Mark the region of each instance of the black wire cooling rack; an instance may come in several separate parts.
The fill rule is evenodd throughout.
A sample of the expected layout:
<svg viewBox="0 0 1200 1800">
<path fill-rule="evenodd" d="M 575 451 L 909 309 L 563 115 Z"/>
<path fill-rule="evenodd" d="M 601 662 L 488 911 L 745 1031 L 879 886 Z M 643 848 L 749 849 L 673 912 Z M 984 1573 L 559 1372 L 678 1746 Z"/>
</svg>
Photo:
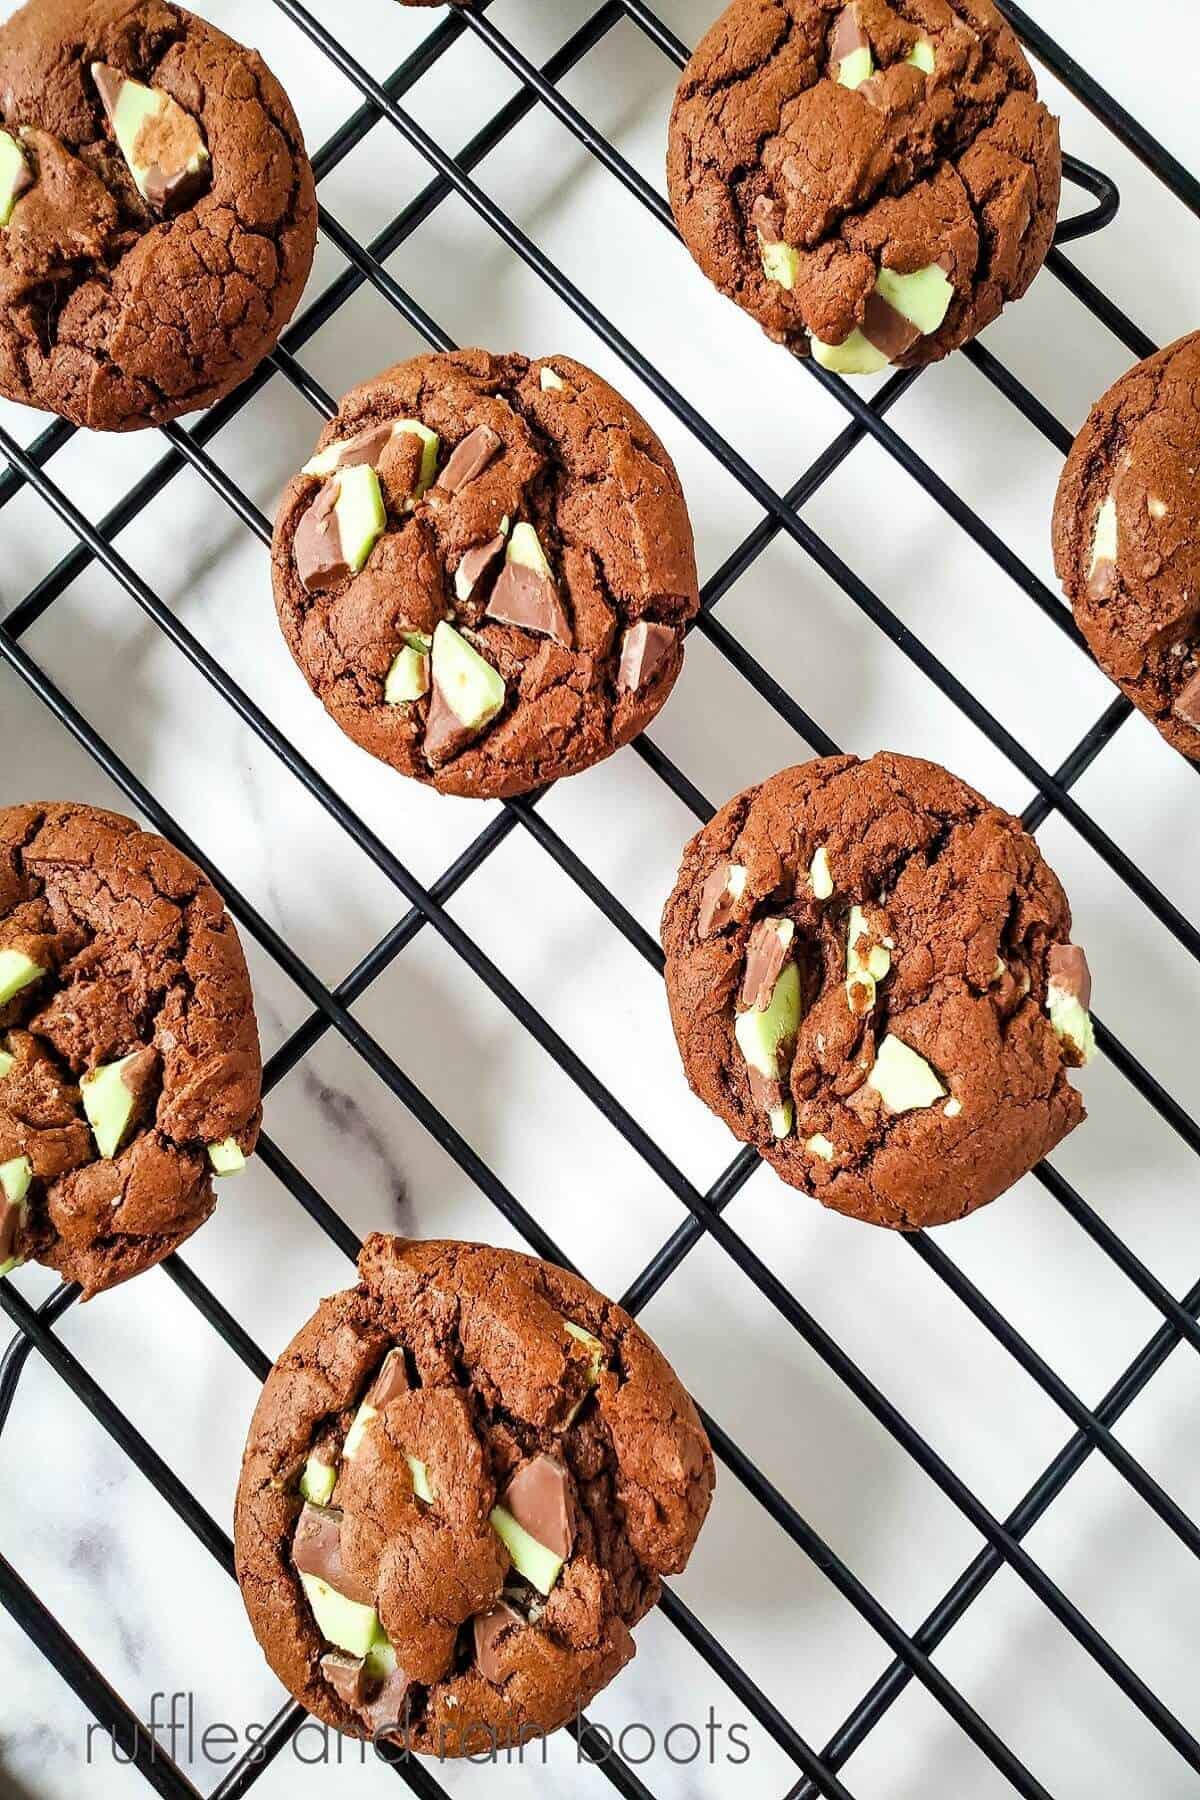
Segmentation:
<svg viewBox="0 0 1200 1800">
<path fill-rule="evenodd" d="M 654 393 L 759 504 L 763 518 L 706 584 L 696 628 L 819 754 L 839 747 L 714 616 L 714 606 L 780 532 L 785 532 L 1030 781 L 1037 794 L 1023 816 L 1032 830 L 1057 811 L 1193 957 L 1200 958 L 1200 933 L 1072 797 L 1075 783 L 1130 715 L 1129 702 L 1117 697 L 1056 770 L 1046 770 L 796 512 L 867 436 L 872 437 L 1070 638 L 1082 643 L 1065 606 L 887 423 L 886 414 L 919 373 L 895 373 L 870 402 L 811 362 L 803 366 L 850 415 L 846 426 L 784 495 L 752 468 L 472 179 L 471 172 L 534 107 L 543 106 L 668 229 L 674 229 L 667 203 L 559 92 L 556 84 L 622 21 L 630 21 L 677 66 L 689 52 L 643 0 L 607 0 L 539 70 L 477 8 L 444 16 L 414 53 L 381 83 L 297 0 L 274 2 L 362 94 L 362 103 L 312 159 L 320 181 L 383 119 L 435 170 L 427 186 L 364 248 L 322 207 L 320 227 L 349 265 L 296 319 L 273 355 L 243 386 L 190 427 L 166 426 L 167 451 L 97 524 L 81 514 L 46 469 L 74 432 L 55 421 L 24 450 L 0 428 L 0 508 L 27 485 L 70 527 L 78 542 L 0 623 L 0 654 L 147 819 L 205 869 L 241 926 L 311 1001 L 312 1013 L 266 1064 L 268 1093 L 331 1029 L 346 1040 L 540 1256 L 570 1266 L 554 1241 L 348 1009 L 421 930 L 432 928 L 552 1057 L 686 1208 L 689 1215 L 632 1283 L 622 1303 L 637 1313 L 707 1233 L 977 1530 L 986 1544 L 910 1635 L 712 1417 L 703 1415 L 719 1459 L 879 1636 L 894 1659 L 821 1750 L 811 1746 L 672 1589 L 660 1603 L 666 1616 L 796 1766 L 788 1800 L 851 1796 L 838 1772 L 912 1681 L 920 1682 L 1021 1796 L 1049 1800 L 1048 1791 L 930 1658 L 997 1572 L 1008 1566 L 1192 1769 L 1200 1773 L 1200 1743 L 1022 1546 L 1027 1533 L 1095 1451 L 1106 1460 L 1193 1554 L 1200 1555 L 1200 1529 L 1111 1431 L 1181 1340 L 1200 1351 L 1200 1281 L 1179 1301 L 1074 1189 L 1047 1164 L 1035 1173 L 1052 1197 L 1161 1315 L 1162 1325 L 1097 1406 L 1090 1409 L 928 1236 L 906 1241 L 1069 1419 L 1074 1432 L 1007 1518 L 996 1517 L 726 1221 L 723 1211 L 757 1165 L 745 1149 L 702 1194 L 444 908 L 518 826 L 528 833 L 655 969 L 663 967 L 659 945 L 538 813 L 539 793 L 508 802 L 435 882 L 426 889 L 279 731 L 113 546 L 120 533 L 185 466 L 193 467 L 264 546 L 270 523 L 206 451 L 207 442 L 278 372 L 327 417 L 335 405 L 295 356 L 364 282 L 381 292 L 432 347 L 452 348 L 449 337 L 382 265 L 447 197 L 458 194 Z M 169 814 L 23 648 L 22 637 L 91 562 L 99 562 L 402 894 L 411 909 L 331 991 Z M 232 1542 L 53 1330 L 80 1290 L 63 1284 L 35 1311 L 11 1282 L 0 1282 L 0 1304 L 18 1330 L 0 1365 L 0 1431 L 31 1352 L 46 1360 L 231 1577 Z M 197 1800 L 198 1791 L 2 1553 L 0 1602 L 166 1800 Z M 474 32 L 519 81 L 519 90 L 455 157 L 433 140 L 402 106 L 404 96 L 465 32 Z M 997 1 L 1032 51 L 1199 218 L 1200 184 L 1017 6 Z M 1104 228 L 1118 209 L 1117 189 L 1102 173 L 1068 156 L 1065 173 L 1095 204 L 1059 225 L 1049 271 L 1139 359 L 1154 350 L 1152 341 L 1062 254 L 1061 245 Z M 1115 1068 L 1198 1155 L 1200 1126 L 1097 1018 L 1097 1041 Z M 177 1254 L 164 1270 L 256 1377 L 266 1377 L 270 1359 Z M 360 1247 L 352 1231 L 266 1132 L 258 1147 L 266 1166 L 351 1259 Z M 289 1703 L 214 1789 L 210 1800 L 237 1800 L 288 1742 L 306 1715 Z M 1063 454 L 1072 435 L 984 346 L 960 352 Z M 707 799 L 646 736 L 633 748 L 700 821 L 713 812 Z M 584 1722 L 572 1728 L 620 1794 L 645 1798 L 651 1790 Z M 396 1770 L 418 1796 L 444 1795 L 432 1766 L 401 1758 Z"/>
</svg>

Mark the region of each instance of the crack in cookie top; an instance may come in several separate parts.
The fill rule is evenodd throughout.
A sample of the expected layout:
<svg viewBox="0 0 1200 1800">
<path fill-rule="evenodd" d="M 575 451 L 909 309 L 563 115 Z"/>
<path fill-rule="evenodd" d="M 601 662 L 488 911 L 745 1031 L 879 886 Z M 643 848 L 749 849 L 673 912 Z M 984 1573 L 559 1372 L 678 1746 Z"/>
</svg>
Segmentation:
<svg viewBox="0 0 1200 1800">
<path fill-rule="evenodd" d="M 788 1180 L 835 1209 L 878 1223 L 909 1230 L 957 1218 L 998 1196 L 1055 1146 L 1085 1115 L 1066 1073 L 1095 1054 L 1086 959 L 1068 940 L 1071 914 L 1061 886 L 1022 825 L 935 764 L 882 753 L 865 762 L 834 756 L 784 771 L 731 800 L 689 844 L 663 919 L 667 991 L 685 1071 L 695 1091 Z"/>
<path fill-rule="evenodd" d="M 1053 531 L 1056 568 L 1080 626 L 1099 664 L 1178 751 L 1200 762 L 1200 518 L 1196 474 L 1200 461 L 1200 333 L 1185 337 L 1132 368 L 1096 403 L 1065 464 L 1057 495 Z"/>
<path fill-rule="evenodd" d="M 196 867 L 169 844 L 116 814 L 64 802 L 0 808 L 0 1274 L 30 1257 L 48 1264 L 92 1295 L 160 1261 L 205 1221 L 214 1206 L 212 1176 L 239 1170 L 258 1137 L 261 1067 L 252 998 L 240 942 L 215 890 Z"/>
<path fill-rule="evenodd" d="M 347 395 L 309 462 L 284 494 L 275 528 L 273 562 L 276 608 L 292 654 L 332 716 L 357 743 L 408 775 L 453 793 L 488 798 L 518 793 L 592 765 L 640 732 L 666 700 L 682 663 L 684 629 L 699 607 L 691 527 L 676 472 L 662 444 L 629 404 L 588 369 L 562 356 L 541 362 L 472 350 L 423 356 L 393 368 Z"/>
<path fill-rule="evenodd" d="M 683 75 L 673 109 L 668 154 L 668 191 L 681 233 L 704 273 L 792 351 L 848 374 L 929 363 L 973 337 L 1032 282 L 1051 244 L 1062 177 L 1057 123 L 1037 99 L 1034 78 L 1013 33 L 986 0 L 735 0 L 701 41 Z"/>
<path fill-rule="evenodd" d="M 635 1652 L 630 1629 L 658 1599 L 662 1575 L 683 1569 L 708 1509 L 714 1476 L 711 1452 L 694 1407 L 661 1354 L 629 1316 L 578 1278 L 526 1255 L 458 1242 L 417 1243 L 376 1235 L 361 1252 L 359 1287 L 325 1300 L 270 1374 L 251 1425 L 234 1521 L 238 1575 L 253 1628 L 276 1674 L 303 1704 L 336 1728 L 363 1736 L 399 1729 L 416 1751 L 452 1757 L 556 1729 L 597 1693 Z"/>
<path fill-rule="evenodd" d="M 180 7 L 160 0 L 30 0 L 0 32 L 0 392 L 92 428 L 123 430 L 161 422 L 214 401 L 241 381 L 271 349 L 300 298 L 316 242 L 316 194 L 298 123 L 285 94 L 260 58 Z"/>
</svg>

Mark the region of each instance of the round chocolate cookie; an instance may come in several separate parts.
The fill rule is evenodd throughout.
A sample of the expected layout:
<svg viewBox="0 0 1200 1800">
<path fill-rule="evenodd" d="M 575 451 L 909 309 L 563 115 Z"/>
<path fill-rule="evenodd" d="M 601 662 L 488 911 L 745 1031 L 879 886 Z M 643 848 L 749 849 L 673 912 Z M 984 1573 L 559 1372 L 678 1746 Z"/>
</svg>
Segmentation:
<svg viewBox="0 0 1200 1800">
<path fill-rule="evenodd" d="M 1184 337 L 1128 371 L 1096 404 L 1068 456 L 1058 490 L 1053 523 L 1054 562 L 1078 623 L 1101 667 L 1176 749 L 1200 762 L 1200 503 L 1196 475 L 1200 459 L 1200 335 Z"/>
<path fill-rule="evenodd" d="M 259 57 L 176 5 L 157 0 L 30 0 L 0 32 L 0 393 L 98 430 L 125 430 L 161 423 L 217 400 L 251 372 L 273 346 L 301 296 L 316 242 L 316 192 L 298 124 L 285 94 Z"/>
<path fill-rule="evenodd" d="M 82 1285 L 85 1299 L 161 1261 L 207 1219 L 215 1203 L 211 1176 L 237 1172 L 256 1142 L 260 1115 L 261 1065 L 252 997 L 241 945 L 217 893 L 198 869 L 171 845 L 119 815 L 82 805 L 54 802 L 0 808 L 0 1275 L 32 1257 Z"/>
<path fill-rule="evenodd" d="M 1037 99 L 1034 77 L 1015 36 L 987 0 L 735 0 L 701 41 L 683 75 L 672 115 L 668 156 L 670 198 L 683 239 L 708 277 L 790 350 L 848 375 L 933 362 L 973 337 L 1028 288 L 1051 245 L 1062 178 L 1057 123 Z"/>
<path fill-rule="evenodd" d="M 287 643 L 314 691 L 346 734 L 383 761 L 446 792 L 476 797 L 510 796 L 586 768 L 640 733 L 668 697 L 682 663 L 684 627 L 699 608 L 692 531 L 676 472 L 662 444 L 635 411 L 599 377 L 564 356 L 547 361 L 468 350 L 417 357 L 352 390 L 322 434 L 316 452 L 285 492 L 275 528 L 273 559 L 276 604 Z"/>
<path fill-rule="evenodd" d="M 250 1430 L 237 1498 L 235 1536 L 238 1576 L 254 1632 L 279 1680 L 314 1714 L 344 1733 L 403 1737 L 415 1752 L 452 1758 L 555 1730 L 589 1701 L 635 1653 L 630 1628 L 657 1602 L 662 1575 L 684 1568 L 709 1506 L 714 1477 L 712 1455 L 694 1406 L 664 1358 L 632 1319 L 579 1278 L 527 1255 L 460 1242 L 415 1242 L 375 1234 L 361 1251 L 358 1287 L 326 1299 L 284 1352 L 265 1384 Z"/>
<path fill-rule="evenodd" d="M 687 1077 L 695 1092 L 788 1181 L 851 1216 L 907 1231 L 959 1218 L 1006 1190 L 1082 1120 L 1085 1111 L 1065 1072 L 1094 1055 L 1088 970 L 1082 951 L 1069 944 L 1070 910 L 1059 882 L 1020 823 L 935 764 L 886 752 L 863 762 L 848 756 L 819 759 L 782 772 L 731 800 L 689 844 L 662 922 L 668 999 Z"/>
</svg>

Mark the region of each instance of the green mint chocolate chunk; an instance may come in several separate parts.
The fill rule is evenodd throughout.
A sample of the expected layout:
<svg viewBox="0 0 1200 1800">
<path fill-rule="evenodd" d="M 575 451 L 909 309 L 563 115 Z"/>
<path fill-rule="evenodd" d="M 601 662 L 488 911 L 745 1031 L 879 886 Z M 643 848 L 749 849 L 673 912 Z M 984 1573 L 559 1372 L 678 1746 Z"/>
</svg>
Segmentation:
<svg viewBox="0 0 1200 1800">
<path fill-rule="evenodd" d="M 94 62 L 90 68 L 119 149 L 142 198 L 158 209 L 192 191 L 209 164 L 209 154 L 197 121 L 163 90 L 141 84 L 109 65 Z"/>
<path fill-rule="evenodd" d="M 769 1080 L 780 1079 L 779 1054 L 782 1046 L 795 1037 L 799 1027 L 801 1014 L 801 989 L 798 969 L 794 961 L 786 963 L 781 971 L 768 1006 L 761 1012 L 754 1006 L 736 1015 L 734 1028 L 737 1042 L 747 1063 Z"/>
<path fill-rule="evenodd" d="M 872 75 L 874 67 L 870 47 L 864 46 L 852 51 L 840 60 L 837 83 L 850 89 L 856 89 Z"/>
<path fill-rule="evenodd" d="M 231 1136 L 220 1142 L 207 1145 L 207 1153 L 214 1173 L 219 1176 L 239 1173 L 245 1168 L 246 1158 L 236 1140 Z"/>
<path fill-rule="evenodd" d="M 428 1477 L 426 1463 L 411 1455 L 405 1455 L 412 1478 L 414 1495 L 425 1503 L 433 1503 L 433 1493 Z"/>
<path fill-rule="evenodd" d="M 826 846 L 820 846 L 815 852 L 810 865 L 809 875 L 811 890 L 814 898 L 821 901 L 830 898 L 834 891 L 834 883 Z"/>
<path fill-rule="evenodd" d="M 1093 541 L 1092 554 L 1089 569 L 1089 580 L 1100 565 L 1106 562 L 1115 562 L 1118 554 L 1118 517 L 1115 498 L 1110 494 L 1104 501 L 1098 512 Z"/>
<path fill-rule="evenodd" d="M 353 1460 L 360 1447 L 367 1428 L 377 1416 L 377 1409 L 365 1400 L 359 1407 L 348 1431 L 342 1450 L 343 1460 Z"/>
<path fill-rule="evenodd" d="M 302 1573 L 300 1580 L 318 1627 L 325 1640 L 355 1656 L 365 1657 L 381 1636 L 381 1629 L 376 1609 L 368 1604 L 352 1601 L 332 1588 L 318 1576 Z"/>
<path fill-rule="evenodd" d="M 413 496 L 414 502 L 422 496 L 433 483 L 436 475 L 440 441 L 439 434 L 415 420 L 400 420 L 394 427 L 394 432 L 405 432 L 420 437 L 423 447 L 417 488 Z"/>
<path fill-rule="evenodd" d="M 515 1568 L 543 1595 L 549 1595 L 563 1567 L 564 1559 L 534 1539 L 504 1507 L 496 1506 L 490 1514 L 490 1522 L 508 1550 Z"/>
<path fill-rule="evenodd" d="M 336 1468 L 324 1462 L 314 1455 L 310 1455 L 300 1479 L 299 1490 L 302 1497 L 314 1505 L 323 1506 L 327 1505 L 335 1487 L 337 1476 Z"/>
<path fill-rule="evenodd" d="M 789 1100 L 785 1100 L 769 1109 L 768 1118 L 774 1137 L 781 1140 L 787 1137 L 792 1130 L 794 1115 L 793 1103 Z"/>
<path fill-rule="evenodd" d="M 835 1154 L 834 1146 L 824 1134 L 817 1133 L 806 1140 L 805 1147 L 808 1152 L 827 1162 L 833 1162 Z"/>
<path fill-rule="evenodd" d="M 505 702 L 506 688 L 502 677 L 447 621 L 440 621 L 435 629 L 432 647 L 432 670 L 433 680 L 450 710 L 463 728 L 470 731 L 478 731 L 500 712 Z"/>
<path fill-rule="evenodd" d="M 899 1113 L 930 1106 L 945 1096 L 947 1091 L 928 1063 L 917 1052 L 889 1033 L 879 1045 L 872 1070 L 867 1080 L 890 1112 Z"/>
<path fill-rule="evenodd" d="M 937 264 L 931 264 L 913 273 L 902 275 L 888 268 L 881 268 L 876 280 L 876 290 L 889 305 L 925 335 L 935 333 L 944 321 L 954 294 L 954 289 L 943 269 Z"/>
<path fill-rule="evenodd" d="M 835 345 L 822 342 L 814 336 L 810 340 L 813 357 L 819 365 L 835 373 L 859 375 L 876 373 L 889 365 L 889 359 L 856 328 L 843 343 Z"/>
<path fill-rule="evenodd" d="M 343 558 L 353 574 L 360 573 L 375 544 L 386 528 L 386 514 L 377 472 L 367 464 L 349 466 L 338 474 L 339 492 L 334 508 Z"/>
<path fill-rule="evenodd" d="M 19 1207 L 24 1201 L 32 1181 L 32 1166 L 29 1156 L 21 1155 L 0 1164 L 0 1190 L 9 1204 Z"/>
<path fill-rule="evenodd" d="M 936 61 L 934 46 L 928 39 L 919 39 L 905 58 L 905 62 L 919 69 L 928 76 L 934 73 Z"/>
<path fill-rule="evenodd" d="M 1058 1037 L 1072 1047 L 1085 1065 L 1094 1059 L 1097 1049 L 1094 1028 L 1090 1014 L 1083 1006 L 1078 996 L 1067 991 L 1051 982 L 1047 991 L 1047 1005 L 1051 1026 Z"/>
<path fill-rule="evenodd" d="M 9 1052 L 0 1049 L 0 1080 L 8 1075 L 14 1065 L 15 1057 Z"/>
<path fill-rule="evenodd" d="M 0 954 L 0 1005 L 4 1005 L 25 987 L 33 982 L 47 971 L 22 952 L 12 949 L 1 949 Z"/>
<path fill-rule="evenodd" d="M 101 1065 L 83 1077 L 80 1086 L 81 1099 L 101 1157 L 108 1160 L 115 1155 L 125 1137 L 134 1113 L 137 1097 L 125 1078 L 130 1066 L 144 1053 L 137 1051 L 113 1063 Z"/>
<path fill-rule="evenodd" d="M 520 522 L 513 528 L 506 552 L 506 561 L 528 568 L 546 580 L 553 580 L 552 572 L 535 528 L 526 522 Z"/>
<path fill-rule="evenodd" d="M 393 661 L 385 681 L 384 700 L 388 705 L 402 705 L 418 699 L 428 692 L 430 684 L 430 638 L 421 634 L 406 634 L 405 645 Z"/>
<path fill-rule="evenodd" d="M 566 384 L 553 368 L 545 364 L 540 371 L 540 385 L 543 391 L 565 391 Z"/>
<path fill-rule="evenodd" d="M 800 260 L 799 252 L 784 241 L 767 241 L 760 236 L 760 252 L 763 271 L 767 279 L 789 291 L 794 291 L 799 274 Z"/>
<path fill-rule="evenodd" d="M 0 129 L 0 227 L 8 227 L 16 202 L 34 183 L 29 164 L 19 143 L 9 132 Z"/>
<path fill-rule="evenodd" d="M 592 1333 L 570 1320 L 564 1318 L 563 1322 L 567 1331 L 572 1337 L 586 1346 L 590 1352 L 589 1363 L 589 1378 L 592 1385 L 596 1385 L 599 1381 L 605 1365 L 604 1347 L 601 1341 Z"/>
</svg>

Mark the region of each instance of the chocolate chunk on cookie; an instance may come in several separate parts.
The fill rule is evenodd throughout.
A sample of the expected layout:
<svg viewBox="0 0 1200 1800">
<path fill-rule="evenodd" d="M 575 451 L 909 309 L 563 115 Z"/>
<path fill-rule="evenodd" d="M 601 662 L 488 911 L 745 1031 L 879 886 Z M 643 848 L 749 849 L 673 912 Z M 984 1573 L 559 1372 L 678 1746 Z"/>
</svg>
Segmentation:
<svg viewBox="0 0 1200 1800">
<path fill-rule="evenodd" d="M 423 356 L 395 367 L 346 395 L 309 462 L 285 491 L 274 532 L 273 575 L 277 611 L 287 643 L 310 685 L 345 732 L 379 759 L 446 792 L 483 798 L 517 794 L 599 762 L 644 729 L 668 697 L 682 663 L 684 629 L 699 607 L 691 526 L 676 472 L 662 444 L 628 403 L 591 371 L 563 356 L 542 362 L 469 350 Z"/>
<path fill-rule="evenodd" d="M 359 1286 L 324 1300 L 269 1375 L 250 1428 L 234 1520 L 237 1570 L 252 1627 L 275 1673 L 295 1697 L 326 1723 L 359 1737 L 390 1729 L 419 1753 L 456 1757 L 554 1730 L 590 1701 L 635 1653 L 630 1629 L 658 1599 L 662 1575 L 684 1568 L 708 1509 L 714 1478 L 712 1455 L 694 1406 L 664 1358 L 631 1318 L 577 1277 L 523 1254 L 457 1242 L 414 1242 L 375 1234 L 359 1256 Z"/>
<path fill-rule="evenodd" d="M 31 1258 L 49 1265 L 93 1295 L 159 1262 L 206 1220 L 214 1206 L 213 1176 L 239 1171 L 256 1142 L 260 1115 L 261 1063 L 251 991 L 241 945 L 217 893 L 198 869 L 172 846 L 122 816 L 81 805 L 57 802 L 0 808 L 0 1274 Z"/>
<path fill-rule="evenodd" d="M 1183 338 L 1132 368 L 1097 402 L 1071 450 L 1059 485 L 1053 523 L 1054 563 L 1079 625 L 1101 667 L 1176 749 L 1200 762 L 1200 504 L 1195 476 L 1200 456 L 1200 332 Z"/>
<path fill-rule="evenodd" d="M 248 375 L 273 347 L 299 300 L 313 260 L 317 221 L 315 190 L 298 123 L 284 92 L 259 57 L 181 7 L 162 0 L 30 0 L 0 31 L 0 393 L 98 430 L 126 430 L 164 422 L 217 400 Z"/>
<path fill-rule="evenodd" d="M 1057 123 L 1038 100 L 1033 75 L 1015 36 L 988 0 L 734 0 L 701 41 L 683 75 L 672 114 L 668 155 L 670 200 L 684 240 L 707 276 L 792 351 L 848 375 L 930 363 L 970 340 L 1028 288 L 1050 249 L 1062 178 Z"/>
<path fill-rule="evenodd" d="M 1066 1073 L 1095 1052 L 1086 958 L 1069 940 L 1071 912 L 1059 882 L 1020 823 L 933 763 L 882 753 L 864 762 L 842 755 L 788 769 L 732 799 L 689 844 L 663 919 L 667 995 L 685 1070 L 693 1090 L 788 1181 L 850 1216 L 908 1231 L 960 1218 L 1010 1187 L 1084 1118 L 1084 1108 Z"/>
</svg>

